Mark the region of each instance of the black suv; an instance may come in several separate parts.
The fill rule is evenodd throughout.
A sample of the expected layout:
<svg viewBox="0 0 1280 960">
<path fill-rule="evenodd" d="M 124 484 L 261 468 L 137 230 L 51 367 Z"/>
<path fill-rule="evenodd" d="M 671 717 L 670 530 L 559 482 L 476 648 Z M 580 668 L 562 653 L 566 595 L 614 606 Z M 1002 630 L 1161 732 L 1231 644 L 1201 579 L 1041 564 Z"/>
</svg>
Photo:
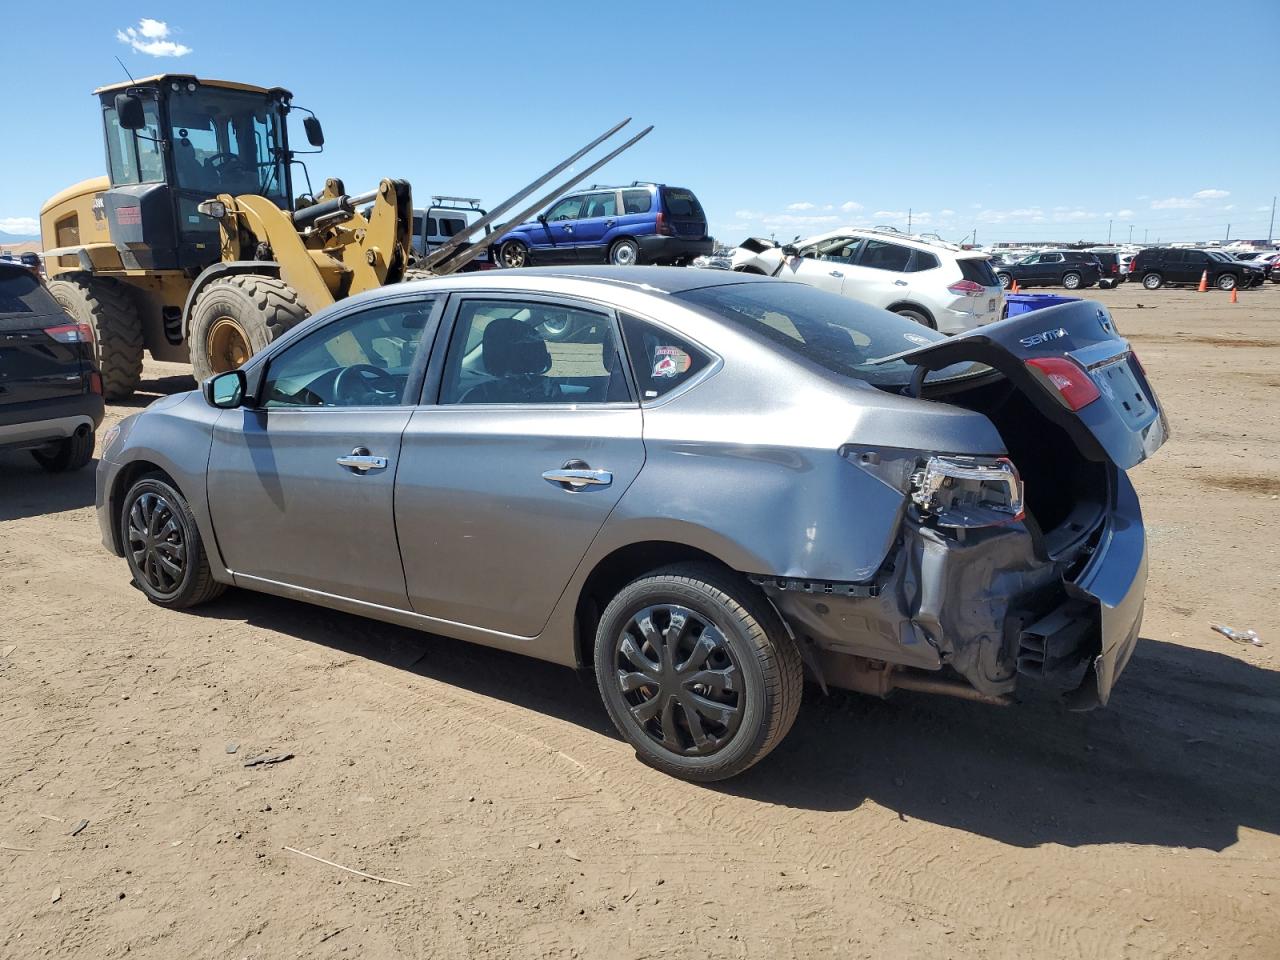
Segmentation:
<svg viewBox="0 0 1280 960">
<path fill-rule="evenodd" d="M 28 449 L 40 465 L 51 472 L 77 469 L 87 464 L 93 455 L 96 428 L 104 417 L 101 377 L 95 365 L 92 329 L 71 319 L 27 267 L 17 262 L 0 261 L 0 449 Z"/>
<path fill-rule="evenodd" d="M 1012 264 L 1003 264 L 993 267 L 1002 287 L 1009 288 L 1016 279 L 1020 287 L 1043 286 L 1061 286 L 1072 290 L 1090 287 L 1098 283 L 1102 276 L 1102 267 L 1095 254 L 1079 251 L 1043 251 L 1028 256 Z"/>
<path fill-rule="evenodd" d="M 1224 290 L 1232 290 L 1238 286 L 1249 287 L 1263 282 L 1265 272 L 1260 268 L 1245 262 L 1235 260 L 1223 253 L 1203 250 L 1175 248 L 1150 248 L 1140 251 L 1132 263 L 1130 275 L 1148 289 L 1155 290 L 1166 284 L 1198 284 L 1207 271 L 1209 284 Z"/>
</svg>

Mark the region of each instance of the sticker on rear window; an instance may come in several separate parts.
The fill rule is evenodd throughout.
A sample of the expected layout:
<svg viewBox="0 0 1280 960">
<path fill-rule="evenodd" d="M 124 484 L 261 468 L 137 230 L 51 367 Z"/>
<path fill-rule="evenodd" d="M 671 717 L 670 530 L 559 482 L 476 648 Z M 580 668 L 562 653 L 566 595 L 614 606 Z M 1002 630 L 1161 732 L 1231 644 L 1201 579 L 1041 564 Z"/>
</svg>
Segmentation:
<svg viewBox="0 0 1280 960">
<path fill-rule="evenodd" d="M 691 365 L 691 358 L 689 354 L 677 347 L 661 345 L 655 348 L 654 353 L 655 358 L 651 376 L 655 378 L 673 378 L 687 371 Z"/>
<path fill-rule="evenodd" d="M 910 342 L 920 345 L 927 345 L 931 342 L 929 339 L 919 335 L 911 333 L 907 333 L 902 336 Z"/>
</svg>

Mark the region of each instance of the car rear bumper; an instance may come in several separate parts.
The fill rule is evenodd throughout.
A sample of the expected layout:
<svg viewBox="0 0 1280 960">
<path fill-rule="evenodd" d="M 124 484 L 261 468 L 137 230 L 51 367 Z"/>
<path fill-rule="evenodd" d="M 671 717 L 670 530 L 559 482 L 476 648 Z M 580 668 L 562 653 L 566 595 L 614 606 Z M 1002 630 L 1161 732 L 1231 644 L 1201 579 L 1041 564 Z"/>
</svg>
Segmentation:
<svg viewBox="0 0 1280 960">
<path fill-rule="evenodd" d="M 68 438 L 85 426 L 94 430 L 102 421 L 104 414 L 104 401 L 100 394 L 84 393 L 76 395 L 0 406 L 0 448 L 29 448 Z"/>
<path fill-rule="evenodd" d="M 691 259 L 697 256 L 711 254 L 714 244 L 710 238 L 695 239 L 676 236 L 661 236 L 656 235 L 636 237 L 642 260 L 647 262 L 680 259 Z"/>
</svg>

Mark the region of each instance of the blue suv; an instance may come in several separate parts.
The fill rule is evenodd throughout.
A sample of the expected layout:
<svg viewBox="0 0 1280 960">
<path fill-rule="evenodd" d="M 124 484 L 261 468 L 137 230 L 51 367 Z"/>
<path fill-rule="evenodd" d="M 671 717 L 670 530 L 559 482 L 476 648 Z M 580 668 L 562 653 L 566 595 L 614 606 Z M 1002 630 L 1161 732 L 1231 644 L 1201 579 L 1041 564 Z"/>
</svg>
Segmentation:
<svg viewBox="0 0 1280 960">
<path fill-rule="evenodd" d="M 497 264 L 504 267 L 572 263 L 607 263 L 618 265 L 644 263 L 687 264 L 697 256 L 710 253 L 714 243 L 707 235 L 707 221 L 697 197 L 687 189 L 637 181 L 628 187 L 594 187 L 559 199 L 534 220 L 518 226 L 500 236 L 492 246 Z"/>
</svg>

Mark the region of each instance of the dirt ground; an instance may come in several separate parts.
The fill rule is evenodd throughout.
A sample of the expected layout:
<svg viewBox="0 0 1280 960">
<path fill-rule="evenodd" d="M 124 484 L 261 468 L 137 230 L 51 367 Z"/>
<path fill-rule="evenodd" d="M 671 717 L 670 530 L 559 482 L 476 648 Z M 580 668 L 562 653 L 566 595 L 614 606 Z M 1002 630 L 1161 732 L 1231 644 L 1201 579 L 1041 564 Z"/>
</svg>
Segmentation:
<svg viewBox="0 0 1280 960">
<path fill-rule="evenodd" d="M 1006 709 L 903 693 L 889 701 L 808 691 L 799 722 L 781 748 L 747 775 L 718 787 L 689 786 L 646 769 L 614 734 L 591 686 L 565 669 L 238 590 L 199 611 L 172 613 L 148 604 L 99 541 L 93 510 L 93 471 L 49 478 L 23 456 L 0 457 L 0 956 L 93 958 L 684 957 L 1280 958 L 1280 567 L 1276 543 L 1280 479 L 1280 285 L 1229 301 L 1226 294 L 1127 287 L 1091 294 L 1109 304 L 1151 375 L 1172 420 L 1173 440 L 1135 475 L 1149 526 L 1152 573 L 1142 640 L 1107 709 L 1078 716 L 1043 701 Z M 179 367 L 151 364 L 138 401 L 109 410 L 113 420 L 191 382 Z M 1236 646 L 1208 629 L 1212 621 L 1260 631 L 1266 647 Z M 406 885 L 374 882 L 290 851 L 289 847 Z M 244 760 L 269 752 L 295 755 L 278 765 L 245 768 Z"/>
</svg>

